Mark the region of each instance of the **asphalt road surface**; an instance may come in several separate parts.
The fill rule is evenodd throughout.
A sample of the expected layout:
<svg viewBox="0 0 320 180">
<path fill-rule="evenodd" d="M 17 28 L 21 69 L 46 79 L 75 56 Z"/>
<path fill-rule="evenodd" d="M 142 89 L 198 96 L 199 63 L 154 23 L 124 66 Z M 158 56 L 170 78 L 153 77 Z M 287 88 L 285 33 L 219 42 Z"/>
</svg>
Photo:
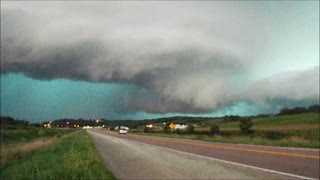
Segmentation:
<svg viewBox="0 0 320 180">
<path fill-rule="evenodd" d="M 89 133 L 99 154 L 118 179 L 319 179 L 319 150 L 310 149 L 292 148 L 266 147 L 260 146 L 219 143 L 177 139 L 144 136 L 130 135 L 121 135 L 103 130 L 91 130 Z"/>
</svg>

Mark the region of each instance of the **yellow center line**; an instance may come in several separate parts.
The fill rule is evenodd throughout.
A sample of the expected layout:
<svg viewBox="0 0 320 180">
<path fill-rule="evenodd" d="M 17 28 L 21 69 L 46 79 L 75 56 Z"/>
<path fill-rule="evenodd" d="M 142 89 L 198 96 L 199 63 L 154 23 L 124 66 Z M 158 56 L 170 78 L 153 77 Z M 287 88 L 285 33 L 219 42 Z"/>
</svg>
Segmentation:
<svg viewBox="0 0 320 180">
<path fill-rule="evenodd" d="M 278 155 L 283 156 L 287 156 L 305 158 L 316 159 L 320 159 L 320 156 L 312 155 L 300 154 L 283 152 L 271 151 L 262 150 L 252 149 L 243 148 L 231 147 L 224 146 L 218 145 L 207 144 L 192 142 L 188 142 L 169 140 L 159 139 L 155 139 L 158 141 L 167 142 L 171 142 L 181 144 L 185 144 L 198 146 L 214 148 L 230 150 L 242 151 L 247 152 L 252 152 L 266 154 Z M 155 140 L 154 138 L 153 140 Z"/>
</svg>

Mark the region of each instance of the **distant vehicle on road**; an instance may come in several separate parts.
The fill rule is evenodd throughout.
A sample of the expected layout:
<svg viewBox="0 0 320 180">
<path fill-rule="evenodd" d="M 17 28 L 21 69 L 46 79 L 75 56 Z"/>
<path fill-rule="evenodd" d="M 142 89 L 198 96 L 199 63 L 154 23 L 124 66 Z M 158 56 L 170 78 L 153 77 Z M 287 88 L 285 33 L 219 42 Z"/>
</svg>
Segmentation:
<svg viewBox="0 0 320 180">
<path fill-rule="evenodd" d="M 120 134 L 127 134 L 128 133 L 128 129 L 126 128 L 120 128 L 119 133 Z"/>
</svg>

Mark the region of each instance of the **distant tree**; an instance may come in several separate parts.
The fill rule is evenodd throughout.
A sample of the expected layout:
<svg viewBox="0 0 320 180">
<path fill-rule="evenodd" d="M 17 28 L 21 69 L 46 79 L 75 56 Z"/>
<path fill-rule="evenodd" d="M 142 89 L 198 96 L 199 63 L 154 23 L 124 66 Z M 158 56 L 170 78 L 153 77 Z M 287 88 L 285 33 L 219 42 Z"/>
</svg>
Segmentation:
<svg viewBox="0 0 320 180">
<path fill-rule="evenodd" d="M 231 115 L 229 116 L 225 116 L 222 118 L 226 121 L 239 121 L 241 117 L 237 115 Z"/>
<path fill-rule="evenodd" d="M 240 129 L 243 133 L 247 135 L 248 134 L 252 133 L 251 129 L 253 125 L 253 123 L 251 119 L 252 118 L 244 117 L 246 118 L 242 118 L 240 119 L 240 123 L 239 125 Z"/>
<path fill-rule="evenodd" d="M 166 123 L 163 127 L 163 131 L 166 133 L 168 133 L 170 128 L 169 127 L 169 123 Z"/>
<path fill-rule="evenodd" d="M 293 114 L 297 114 L 304 113 L 308 112 L 307 108 L 303 107 L 296 107 L 291 110 Z"/>
<path fill-rule="evenodd" d="M 192 125 L 188 125 L 187 128 L 187 133 L 191 134 L 194 133 L 194 126 Z"/>
<path fill-rule="evenodd" d="M 3 129 L 18 129 L 25 128 L 29 126 L 29 122 L 24 120 L 15 120 L 14 118 L 10 117 L 4 117 L 0 116 L 0 128 Z"/>
<path fill-rule="evenodd" d="M 210 134 L 214 136 L 220 132 L 219 127 L 218 125 L 214 124 L 213 124 L 210 129 Z"/>
<path fill-rule="evenodd" d="M 273 115 L 269 114 L 259 114 L 254 117 L 260 118 L 271 117 Z"/>
<path fill-rule="evenodd" d="M 0 124 L 1 126 L 10 125 L 8 124 L 13 125 L 15 124 L 15 120 L 11 117 L 0 117 Z"/>
<path fill-rule="evenodd" d="M 282 108 L 279 113 L 279 115 L 284 115 L 289 114 L 289 109 L 287 108 Z"/>
<path fill-rule="evenodd" d="M 319 105 L 315 104 L 317 105 L 312 105 L 308 107 L 308 112 L 313 112 L 320 113 L 320 105 Z"/>
<path fill-rule="evenodd" d="M 304 107 L 295 107 L 291 109 L 287 108 L 285 108 L 281 109 L 278 115 L 286 115 L 299 114 L 308 112 L 308 110 Z"/>
</svg>

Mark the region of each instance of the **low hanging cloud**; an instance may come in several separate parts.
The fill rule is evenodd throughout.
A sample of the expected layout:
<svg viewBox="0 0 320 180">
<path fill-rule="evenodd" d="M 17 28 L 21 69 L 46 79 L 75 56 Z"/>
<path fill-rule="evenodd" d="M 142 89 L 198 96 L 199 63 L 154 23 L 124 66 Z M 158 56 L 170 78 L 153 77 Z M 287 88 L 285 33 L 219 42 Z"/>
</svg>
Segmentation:
<svg viewBox="0 0 320 180">
<path fill-rule="evenodd" d="M 254 17 L 247 7 L 239 4 L 233 5 L 227 2 L 175 2 L 171 3 L 155 2 L 125 2 L 27 2 L 23 3 L 7 2 L 1 2 L 1 73 L 22 73 L 35 79 L 48 80 L 59 78 L 93 82 L 110 82 L 130 84 L 135 88 L 128 90 L 128 104 L 121 111 L 143 111 L 157 113 L 176 112 L 191 113 L 214 112 L 233 105 L 239 102 L 248 102 L 260 104 L 271 104 L 281 99 L 292 102 L 308 100 L 314 100 L 319 98 L 319 65 L 309 69 L 284 72 L 262 79 L 252 80 L 255 70 L 261 68 L 261 62 L 266 51 L 271 49 L 273 44 L 270 40 L 274 34 L 270 33 L 270 26 L 274 23 L 272 19 L 266 19 L 266 15 L 257 11 Z"/>
</svg>

